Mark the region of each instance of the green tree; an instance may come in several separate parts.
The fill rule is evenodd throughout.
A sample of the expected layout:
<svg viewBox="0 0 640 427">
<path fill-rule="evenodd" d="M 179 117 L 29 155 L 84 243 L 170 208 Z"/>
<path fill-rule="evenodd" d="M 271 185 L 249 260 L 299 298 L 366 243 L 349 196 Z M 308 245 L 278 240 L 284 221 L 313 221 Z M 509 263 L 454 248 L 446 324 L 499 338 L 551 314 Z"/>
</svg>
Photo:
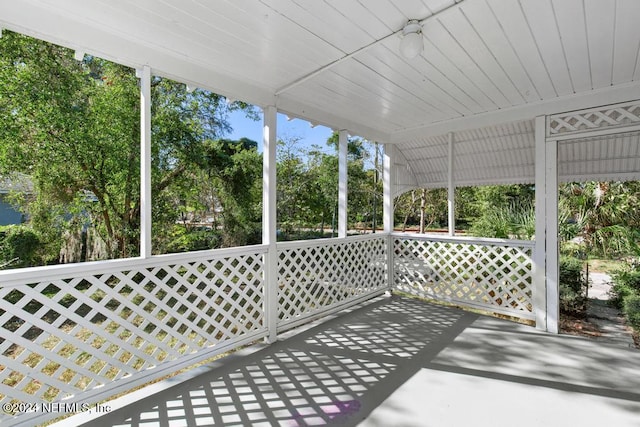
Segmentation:
<svg viewBox="0 0 640 427">
<path fill-rule="evenodd" d="M 640 182 L 587 182 L 583 183 L 570 183 L 561 185 L 559 190 L 560 196 L 560 235 L 566 241 L 576 237 L 581 238 L 587 252 L 604 256 L 613 256 L 639 253 L 637 243 L 640 237 L 638 230 L 640 226 Z"/>
<path fill-rule="evenodd" d="M 301 138 L 292 137 L 294 138 L 279 139 L 277 143 L 278 147 L 277 154 L 277 219 L 280 228 L 284 233 L 289 234 L 295 231 L 299 232 L 303 224 L 306 213 L 309 204 L 306 199 L 309 194 L 307 187 L 308 177 L 302 153 L 298 146 Z"/>
<path fill-rule="evenodd" d="M 0 129 L 0 169 L 4 175 L 19 171 L 33 178 L 35 195 L 26 208 L 36 229 L 54 228 L 60 234 L 64 225 L 61 219 L 65 211 L 76 219 L 82 212 L 97 226 L 111 254 L 131 255 L 137 252 L 133 237 L 137 236 L 139 203 L 138 191 L 139 175 L 133 172 L 139 163 L 138 121 L 139 111 L 137 84 L 134 71 L 90 56 L 83 62 L 74 61 L 71 50 L 12 33 L 7 33 L 0 41 Z"/>
<path fill-rule="evenodd" d="M 34 184 L 34 196 L 22 200 L 32 227 L 51 240 L 60 239 L 64 231 L 93 226 L 107 245 L 108 258 L 138 255 L 140 205 L 139 90 L 134 70 L 89 55 L 82 61 L 75 61 L 71 50 L 6 31 L 0 43 L 0 175 L 19 172 L 30 176 Z M 187 92 L 185 85 L 155 76 L 152 81 L 152 126 L 153 138 L 152 193 L 154 233 L 172 228 L 176 220 L 174 207 L 196 183 L 203 184 L 210 177 L 221 186 L 214 193 L 230 207 L 224 213 L 231 232 L 236 229 L 235 221 L 245 217 L 244 207 L 248 179 L 256 179 L 253 166 L 239 167 L 240 156 L 258 156 L 249 149 L 225 151 L 225 143 L 216 141 L 230 128 L 226 118 L 230 109 L 243 109 L 251 115 L 252 111 L 246 104 L 236 103 L 229 108 L 224 98 L 206 91 Z M 231 198 L 230 192 L 241 189 L 242 195 Z M 227 160 L 239 156 L 237 162 Z"/>
</svg>

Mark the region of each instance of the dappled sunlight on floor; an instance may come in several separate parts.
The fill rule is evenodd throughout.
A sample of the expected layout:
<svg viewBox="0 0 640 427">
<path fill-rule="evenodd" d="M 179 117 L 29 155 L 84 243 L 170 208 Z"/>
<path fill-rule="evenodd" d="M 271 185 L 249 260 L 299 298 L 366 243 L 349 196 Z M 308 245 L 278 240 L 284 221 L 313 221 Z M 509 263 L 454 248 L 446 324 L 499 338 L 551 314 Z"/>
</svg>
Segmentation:
<svg viewBox="0 0 640 427">
<path fill-rule="evenodd" d="M 640 377 L 637 370 L 640 353 L 601 346 L 582 338 L 548 335 L 530 327 L 409 299 L 396 297 L 382 299 L 297 333 L 289 338 L 243 356 L 231 356 L 190 379 L 141 398 L 116 409 L 107 416 L 84 424 L 127 427 L 178 426 L 305 426 L 309 425 L 422 426 L 453 426 L 462 425 L 521 426 L 552 425 L 555 416 L 582 408 L 576 419 L 583 425 L 594 425 L 593 420 L 611 420 L 618 426 L 634 425 L 631 421 L 640 410 Z"/>
</svg>

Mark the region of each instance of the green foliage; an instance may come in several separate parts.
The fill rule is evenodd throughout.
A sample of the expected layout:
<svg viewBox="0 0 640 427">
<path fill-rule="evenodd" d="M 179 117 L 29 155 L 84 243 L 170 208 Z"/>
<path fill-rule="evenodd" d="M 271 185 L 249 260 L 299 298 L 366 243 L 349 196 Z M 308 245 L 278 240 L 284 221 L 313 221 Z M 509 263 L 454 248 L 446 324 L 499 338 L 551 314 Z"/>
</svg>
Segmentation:
<svg viewBox="0 0 640 427">
<path fill-rule="evenodd" d="M 564 184 L 560 186 L 559 225 L 559 233 L 562 240 L 567 241 L 579 237 L 585 247 L 585 251 L 592 255 L 608 258 L 628 255 L 639 254 L 637 242 L 640 238 L 640 182 L 588 182 Z"/>
<path fill-rule="evenodd" d="M 583 261 L 576 258 L 564 256 L 560 258 L 559 275 L 560 310 L 564 313 L 581 316 L 586 312 L 587 304 L 587 295 L 588 283 L 583 273 Z"/>
<path fill-rule="evenodd" d="M 322 232 L 318 230 L 311 230 L 295 231 L 296 230 L 288 232 L 280 232 L 278 236 L 278 240 L 281 241 L 309 240 L 314 239 L 328 238 L 335 237 L 332 232 Z"/>
<path fill-rule="evenodd" d="M 627 323 L 635 329 L 640 331 L 640 293 L 635 293 L 628 296 L 624 299 L 623 312 L 627 320 Z"/>
<path fill-rule="evenodd" d="M 624 302 L 627 298 L 636 294 L 640 296 L 640 268 L 635 264 L 631 263 L 625 267 L 614 272 L 612 276 L 613 285 L 609 293 L 610 295 L 610 302 L 618 308 L 623 308 Z"/>
<path fill-rule="evenodd" d="M 140 94 L 134 70 L 89 55 L 82 61 L 76 61 L 71 50 L 7 31 L 0 41 L 0 176 L 20 173 L 30 177 L 34 188 L 30 194 L 14 195 L 32 228 L 48 248 L 60 248 L 63 236 L 91 226 L 106 244 L 108 258 L 135 256 L 139 253 L 140 203 Z M 152 83 L 152 207 L 155 253 L 166 251 L 176 219 L 194 215 L 205 222 L 214 210 L 220 211 L 223 236 L 220 245 L 235 245 L 255 241 L 255 222 L 259 223 L 261 159 L 253 140 L 227 141 L 219 138 L 231 129 L 226 119 L 230 110 L 241 109 L 254 118 L 255 113 L 250 106 L 237 102 L 228 107 L 225 97 L 206 91 L 187 92 L 184 84 L 153 76 Z"/>
<path fill-rule="evenodd" d="M 39 251 L 41 244 L 40 240 L 37 234 L 29 228 L 22 226 L 5 226 L 0 228 L 0 269 L 27 267 L 38 262 L 41 255 Z"/>
<path fill-rule="evenodd" d="M 139 125 L 139 95 L 134 70 L 88 56 L 84 62 L 75 61 L 71 50 L 9 32 L 0 41 L 0 110 L 12 113 L 0 115 L 0 172 L 7 174 L 18 172 L 31 176 L 34 186 L 34 195 L 26 200 L 23 209 L 33 221 L 42 223 L 42 229 L 49 228 L 61 236 L 64 230 L 76 226 L 68 221 L 59 221 L 59 212 L 70 218 L 81 212 L 87 213 L 100 231 L 112 254 L 129 255 L 129 240 L 137 236 L 137 218 L 134 214 L 138 205 Z"/>
<path fill-rule="evenodd" d="M 166 246 L 166 252 L 169 253 L 183 252 L 203 250 L 220 247 L 222 238 L 221 233 L 210 229 L 202 228 L 193 230 L 189 230 L 182 226 L 176 224 L 171 236 L 171 240 Z"/>
<path fill-rule="evenodd" d="M 304 150 L 299 147 L 300 140 L 294 137 L 278 140 L 277 189 L 277 207 L 278 227 L 281 232 L 279 239 L 288 239 L 297 236 L 301 238 L 312 238 L 325 235 L 322 231 L 329 227 L 332 231 L 330 236 L 337 232 L 338 195 L 338 154 L 328 153 L 318 146 L 313 146 L 308 150 Z M 366 220 L 370 225 L 372 220 L 372 212 L 376 212 L 377 218 L 381 218 L 381 181 L 376 178 L 376 173 L 367 163 L 368 143 L 355 137 L 348 140 L 348 156 L 347 160 L 348 178 L 348 222 L 352 228 L 357 222 Z M 328 147 L 337 148 L 337 133 L 327 140 Z M 373 206 L 375 200 L 377 205 Z"/>
<path fill-rule="evenodd" d="M 535 212 L 533 204 L 530 200 L 523 200 L 517 199 L 505 204 L 500 204 L 491 209 L 487 208 L 482 210 L 482 214 L 476 218 L 470 220 L 471 224 L 470 233 L 476 236 L 512 239 L 524 239 L 531 240 L 535 233 Z"/>
<path fill-rule="evenodd" d="M 622 268 L 612 274 L 613 285 L 610 291 L 610 302 L 623 311 L 628 324 L 632 326 L 636 330 L 640 331 L 640 263 L 637 259 L 630 261 Z"/>
</svg>

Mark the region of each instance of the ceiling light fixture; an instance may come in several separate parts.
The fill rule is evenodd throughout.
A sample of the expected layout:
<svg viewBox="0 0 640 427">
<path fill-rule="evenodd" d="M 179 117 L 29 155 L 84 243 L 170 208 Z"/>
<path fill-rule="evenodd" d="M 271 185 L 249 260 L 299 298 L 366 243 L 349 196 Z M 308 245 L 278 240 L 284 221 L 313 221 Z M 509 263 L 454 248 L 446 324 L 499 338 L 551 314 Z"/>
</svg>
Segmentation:
<svg viewBox="0 0 640 427">
<path fill-rule="evenodd" d="M 409 20 L 403 29 L 402 32 L 403 37 L 400 43 L 400 51 L 403 56 L 408 59 L 414 58 L 421 54 L 423 50 L 422 26 L 418 20 Z"/>
</svg>

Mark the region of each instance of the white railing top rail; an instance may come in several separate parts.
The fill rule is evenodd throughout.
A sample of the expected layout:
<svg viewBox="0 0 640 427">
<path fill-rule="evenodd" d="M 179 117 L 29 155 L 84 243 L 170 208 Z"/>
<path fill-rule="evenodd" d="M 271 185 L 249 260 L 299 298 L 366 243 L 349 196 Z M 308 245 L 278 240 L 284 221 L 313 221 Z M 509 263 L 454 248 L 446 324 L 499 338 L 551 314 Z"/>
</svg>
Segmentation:
<svg viewBox="0 0 640 427">
<path fill-rule="evenodd" d="M 277 249 L 287 249 L 309 247 L 314 247 L 327 245 L 338 244 L 360 241 L 384 237 L 388 237 L 388 233 L 381 232 L 377 233 L 373 233 L 357 235 L 352 235 L 342 238 L 335 237 L 331 238 L 314 239 L 279 242 L 277 244 Z"/>
<path fill-rule="evenodd" d="M 535 240 L 497 239 L 499 238 L 485 238 L 466 236 L 448 236 L 437 234 L 424 234 L 410 233 L 394 232 L 391 236 L 427 241 L 427 240 L 432 241 L 470 244 L 478 244 L 494 246 L 516 246 L 529 247 L 533 248 L 535 245 Z"/>
<path fill-rule="evenodd" d="M 56 278 L 62 278 L 66 279 L 78 277 L 88 274 L 107 273 L 143 267 L 156 267 L 180 262 L 231 257 L 267 253 L 268 245 L 253 245 L 249 246 L 217 249 L 172 254 L 156 255 L 149 258 L 130 258 L 87 262 L 83 263 L 63 264 L 0 271 L 0 288 L 13 287 L 45 280 L 52 280 Z"/>
</svg>

